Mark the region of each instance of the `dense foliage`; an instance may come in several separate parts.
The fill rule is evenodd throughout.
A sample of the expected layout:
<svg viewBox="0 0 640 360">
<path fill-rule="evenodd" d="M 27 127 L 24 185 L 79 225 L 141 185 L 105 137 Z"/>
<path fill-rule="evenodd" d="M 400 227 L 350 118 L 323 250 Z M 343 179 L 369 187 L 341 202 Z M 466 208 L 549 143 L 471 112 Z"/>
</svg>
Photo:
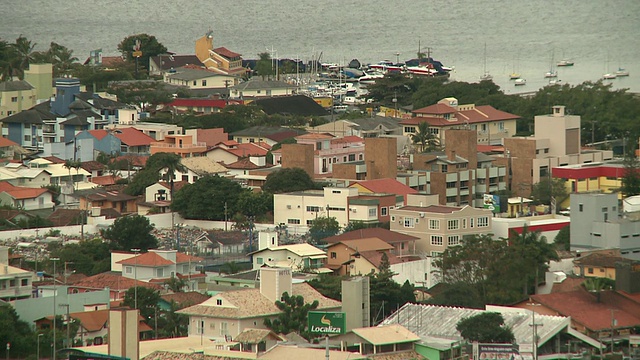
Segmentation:
<svg viewBox="0 0 640 360">
<path fill-rule="evenodd" d="M 264 185 L 262 190 L 274 194 L 308 190 L 317 188 L 311 177 L 301 168 L 284 168 L 278 171 L 270 173 L 267 177 Z"/>
<path fill-rule="evenodd" d="M 324 239 L 328 237 L 334 236 L 340 232 L 340 226 L 338 222 L 335 217 L 318 217 L 314 219 L 309 229 L 309 234 L 312 240 L 316 243 L 320 243 Z"/>
<path fill-rule="evenodd" d="M 227 205 L 227 215 L 232 215 L 236 213 L 238 209 L 238 202 L 243 191 L 249 191 L 236 182 L 216 175 L 202 177 L 192 184 L 187 184 L 175 193 L 171 206 L 171 209 L 178 212 L 182 217 L 190 219 L 213 220 L 225 220 L 225 202 Z"/>
<path fill-rule="evenodd" d="M 272 320 L 267 317 L 264 321 L 264 325 L 268 328 L 279 334 L 287 334 L 294 332 L 303 337 L 309 340 L 310 336 L 307 322 L 308 312 L 317 308 L 319 304 L 317 300 L 312 303 L 305 303 L 303 297 L 299 295 L 290 296 L 287 292 L 283 292 L 282 301 L 276 301 L 275 304 L 282 311 L 276 318 Z"/>
<path fill-rule="evenodd" d="M 509 327 L 505 326 L 504 319 L 500 313 L 485 312 L 477 315 L 462 319 L 457 323 L 456 328 L 460 333 L 463 338 L 469 342 L 490 343 L 513 343 L 515 339 L 513 332 Z"/>
<path fill-rule="evenodd" d="M 60 258 L 60 264 L 71 264 L 68 269 L 85 275 L 90 276 L 110 270 L 110 253 L 109 244 L 102 241 L 102 239 L 96 238 L 82 241 L 76 244 L 72 243 L 64 245 L 57 243 L 50 244 L 51 257 Z"/>
<path fill-rule="evenodd" d="M 558 259 L 554 246 L 547 243 L 545 238 L 540 236 L 539 232 L 532 232 L 525 227 L 522 234 L 512 233 L 509 239 L 494 240 L 488 235 L 479 235 L 464 238 L 461 246 L 448 248 L 435 263 L 440 270 L 443 285 L 447 290 L 435 296 L 430 302 L 435 304 L 480 307 L 487 304 L 510 304 L 526 297 L 533 292 L 539 278 L 546 270 L 548 261 Z"/>
<path fill-rule="evenodd" d="M 143 33 L 139 34 L 129 36 L 123 39 L 117 48 L 121 52 L 124 59 L 130 62 L 134 62 L 136 59 L 134 56 L 135 47 L 137 42 L 139 42 L 139 48 L 136 48 L 143 54 L 138 59 L 138 64 L 141 68 L 139 70 L 143 68 L 148 69 L 149 67 L 149 58 L 155 56 L 167 53 L 167 48 L 159 42 L 155 36 Z"/>
<path fill-rule="evenodd" d="M 121 217 L 115 220 L 113 224 L 106 229 L 102 230 L 101 234 L 104 239 L 109 241 L 110 248 L 114 250 L 129 251 L 132 249 L 140 249 L 143 253 L 150 249 L 158 248 L 158 241 L 152 234 L 154 227 L 146 217 L 135 214 L 134 215 Z"/>
<path fill-rule="evenodd" d="M 547 177 L 541 179 L 538 183 L 534 184 L 532 188 L 531 195 L 535 204 L 540 204 L 549 205 L 552 197 L 555 199 L 555 203 L 559 204 L 568 198 L 569 194 L 565 184 L 565 180 L 556 178 L 550 179 Z"/>
</svg>

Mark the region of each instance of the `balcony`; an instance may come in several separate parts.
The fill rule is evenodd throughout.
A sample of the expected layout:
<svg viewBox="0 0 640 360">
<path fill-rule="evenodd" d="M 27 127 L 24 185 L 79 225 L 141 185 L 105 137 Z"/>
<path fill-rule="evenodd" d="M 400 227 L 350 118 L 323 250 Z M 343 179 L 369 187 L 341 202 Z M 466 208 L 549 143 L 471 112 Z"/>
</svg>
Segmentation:
<svg viewBox="0 0 640 360">
<path fill-rule="evenodd" d="M 177 149 L 201 149 L 206 150 L 207 145 L 203 142 L 198 142 L 195 144 L 179 144 L 160 142 L 155 142 L 151 143 L 151 148 Z"/>
</svg>

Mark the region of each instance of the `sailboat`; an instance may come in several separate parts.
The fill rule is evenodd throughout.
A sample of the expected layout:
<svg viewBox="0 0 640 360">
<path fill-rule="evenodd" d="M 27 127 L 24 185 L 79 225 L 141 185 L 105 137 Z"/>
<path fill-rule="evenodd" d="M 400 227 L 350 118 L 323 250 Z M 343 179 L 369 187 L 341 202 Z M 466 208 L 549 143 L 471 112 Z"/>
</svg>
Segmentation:
<svg viewBox="0 0 640 360">
<path fill-rule="evenodd" d="M 486 68 L 486 43 L 485 41 L 484 50 L 484 71 L 483 75 L 480 78 L 481 81 L 486 81 L 484 80 L 491 81 L 493 78 L 493 76 L 489 74 L 489 73 Z"/>
<path fill-rule="evenodd" d="M 515 67 L 516 67 L 515 63 L 516 63 L 514 60 L 514 67 L 512 72 L 509 76 L 510 80 L 513 80 L 520 79 L 521 76 L 518 72 L 517 74 Z"/>
<path fill-rule="evenodd" d="M 606 70 L 607 72 L 601 78 L 607 80 L 614 79 L 617 77 L 616 73 L 613 73 L 609 72 L 609 54 L 607 54 Z"/>
<path fill-rule="evenodd" d="M 553 61 L 554 55 L 552 50 L 550 69 L 550 71 L 545 74 L 545 78 L 555 78 L 558 76 L 557 71 L 553 69 L 554 59 Z"/>
</svg>

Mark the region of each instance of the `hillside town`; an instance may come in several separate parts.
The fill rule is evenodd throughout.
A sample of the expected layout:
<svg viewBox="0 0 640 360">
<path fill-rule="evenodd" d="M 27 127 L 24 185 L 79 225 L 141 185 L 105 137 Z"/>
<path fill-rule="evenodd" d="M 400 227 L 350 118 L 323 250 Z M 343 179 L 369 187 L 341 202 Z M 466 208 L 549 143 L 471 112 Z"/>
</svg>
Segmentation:
<svg viewBox="0 0 640 360">
<path fill-rule="evenodd" d="M 122 56 L 104 56 L 96 49 L 84 62 L 52 45 L 49 53 L 31 54 L 23 67 L 5 59 L 25 38 L 0 48 L 0 337 L 7 359 L 381 359 L 477 360 L 640 359 L 640 172 L 637 117 L 624 118 L 617 109 L 640 109 L 640 98 L 594 83 L 575 86 L 551 84 L 535 94 L 504 95 L 489 79 L 470 85 L 447 81 L 449 68 L 419 52 L 415 67 L 394 63 L 366 67 L 355 60 L 348 67 L 271 58 L 268 53 L 253 61 L 219 44 L 211 30 L 194 41 L 194 54 L 175 55 L 145 33 L 122 40 Z"/>
</svg>

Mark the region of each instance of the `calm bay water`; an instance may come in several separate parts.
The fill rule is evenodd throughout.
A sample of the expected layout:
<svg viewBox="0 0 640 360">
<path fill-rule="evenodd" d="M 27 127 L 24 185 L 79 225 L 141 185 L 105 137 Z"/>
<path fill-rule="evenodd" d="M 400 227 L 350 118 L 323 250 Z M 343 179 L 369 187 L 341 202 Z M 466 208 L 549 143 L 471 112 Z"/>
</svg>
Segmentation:
<svg viewBox="0 0 640 360">
<path fill-rule="evenodd" d="M 620 66 L 628 70 L 632 76 L 608 81 L 616 88 L 627 88 L 640 93 L 640 0 L 613 0 L 604 2 L 597 0 L 474 0 L 418 1 L 374 0 L 353 2 L 338 0 L 309 1 L 240 0 L 236 1 L 174 0 L 170 1 L 146 0 L 60 0 L 53 2 L 46 0 L 1 0 L 0 7 L 3 18 L 0 24 L 0 38 L 12 41 L 21 34 L 38 43 L 37 49 L 45 49 L 52 40 L 73 49 L 76 56 L 83 61 L 92 49 L 102 48 L 105 55 L 116 55 L 118 43 L 126 36 L 138 33 L 148 33 L 156 36 L 169 50 L 182 54 L 193 54 L 195 40 L 210 29 L 214 31 L 214 46 L 223 46 L 243 54 L 243 58 L 256 58 L 259 52 L 275 50 L 278 56 L 309 60 L 322 53 L 322 62 L 348 63 L 354 57 L 365 63 L 387 59 L 395 61 L 397 52 L 401 61 L 416 57 L 419 44 L 424 52 L 429 47 L 433 56 L 448 66 L 456 66 L 451 79 L 476 82 L 484 70 L 484 43 L 487 47 L 486 68 L 506 93 L 533 91 L 549 83 L 543 76 L 560 58 L 575 60 L 575 66 L 557 69 L 563 83 L 577 84 L 587 80 L 596 81 L 606 72 L 614 71 Z M 515 70 L 527 80 L 527 85 L 516 88 L 507 76 Z"/>
</svg>

